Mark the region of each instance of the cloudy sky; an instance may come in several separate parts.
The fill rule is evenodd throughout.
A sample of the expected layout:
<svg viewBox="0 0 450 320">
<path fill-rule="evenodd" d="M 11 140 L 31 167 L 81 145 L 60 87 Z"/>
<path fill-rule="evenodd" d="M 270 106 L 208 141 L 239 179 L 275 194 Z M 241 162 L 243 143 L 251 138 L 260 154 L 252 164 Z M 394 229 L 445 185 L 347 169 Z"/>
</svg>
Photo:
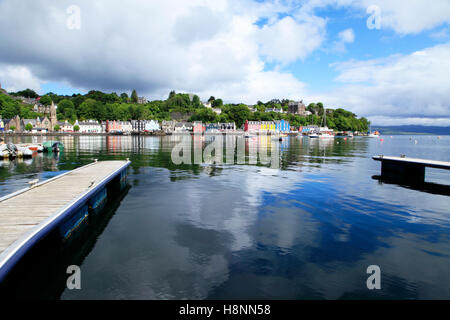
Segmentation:
<svg viewBox="0 0 450 320">
<path fill-rule="evenodd" d="M 303 99 L 306 103 L 322 101 L 329 107 L 343 107 L 368 118 L 376 125 L 409 124 L 450 125 L 450 0 L 306 0 L 302 1 L 212 0 L 130 0 L 125 2 L 116 0 L 0 0 L 0 84 L 10 92 L 30 87 L 42 94 L 50 91 L 61 94 L 84 93 L 92 89 L 121 93 L 137 89 L 139 94 L 153 100 L 167 97 L 169 91 L 196 93 L 204 100 L 213 95 L 227 102 L 242 102 L 250 104 L 275 98 Z"/>
</svg>

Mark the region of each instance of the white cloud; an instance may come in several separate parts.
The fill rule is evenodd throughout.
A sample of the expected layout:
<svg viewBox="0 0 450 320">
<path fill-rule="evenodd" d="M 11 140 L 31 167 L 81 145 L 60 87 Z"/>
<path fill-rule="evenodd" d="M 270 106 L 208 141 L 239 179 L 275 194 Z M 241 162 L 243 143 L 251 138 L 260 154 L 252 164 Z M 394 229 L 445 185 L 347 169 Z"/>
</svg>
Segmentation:
<svg viewBox="0 0 450 320">
<path fill-rule="evenodd" d="M 434 1 L 420 0 L 397 1 L 387 0 L 308 0 L 305 6 L 311 13 L 314 9 L 329 6 L 345 7 L 354 8 L 366 16 L 366 9 L 370 6 L 379 6 L 381 15 L 381 29 L 390 29 L 401 35 L 412 34 L 416 34 L 443 25 L 450 25 L 450 1 L 446 0 L 432 0 Z"/>
<path fill-rule="evenodd" d="M 353 43 L 355 39 L 355 35 L 354 34 L 353 29 L 347 29 L 341 32 L 340 32 L 338 36 L 340 40 L 344 43 Z"/>
<path fill-rule="evenodd" d="M 332 65 L 339 73 L 336 80 L 344 85 L 333 91 L 314 98 L 322 100 L 330 106 L 341 106 L 347 108 L 360 115 L 368 116 L 371 120 L 377 120 L 377 124 L 383 124 L 388 117 L 391 124 L 405 123 L 410 124 L 422 123 L 442 125 L 450 125 L 450 83 L 448 79 L 450 72 L 450 43 L 429 48 L 407 55 L 396 55 L 382 59 L 363 61 L 350 61 Z"/>
<path fill-rule="evenodd" d="M 277 63 L 288 63 L 305 57 L 319 47 L 325 23 L 321 18 L 310 17 L 278 19 L 278 13 L 290 10 L 290 6 L 274 1 L 260 5 L 250 0 L 232 1 L 228 0 L 214 1 L 201 0 L 187 1 L 177 0 L 155 3 L 136 0 L 128 1 L 125 7 L 121 1 L 78 1 L 81 12 L 81 30 L 71 30 L 67 28 L 67 6 L 74 4 L 67 1 L 40 0 L 27 3 L 5 0 L 0 3 L 0 61 L 9 66 L 24 66 L 41 81 L 64 82 L 71 86 L 82 90 L 93 89 L 121 92 L 136 88 L 138 92 L 152 98 L 165 98 L 170 90 L 220 95 L 228 102 L 246 101 L 251 104 L 268 95 L 300 97 L 305 94 L 302 83 L 290 74 L 277 71 L 265 72 L 264 54 Z M 267 18 L 273 23 L 269 26 L 261 29 L 254 24 L 261 18 Z M 14 18 L 18 16 L 28 23 L 24 24 Z M 5 77 L 2 82 L 10 82 Z"/>
<path fill-rule="evenodd" d="M 294 18 L 287 16 L 273 24 L 264 26 L 259 33 L 259 41 L 261 48 L 261 53 L 266 56 L 269 61 L 276 61 L 285 64 L 304 58 L 320 47 L 325 38 L 325 29 L 326 23 L 324 19 L 316 17 L 310 18 L 306 21 L 297 22 Z"/>
<path fill-rule="evenodd" d="M 3 82 L 1 85 L 1 87 L 9 92 L 12 92 L 22 90 L 28 88 L 32 89 L 36 91 L 40 91 L 40 87 L 42 83 L 38 78 L 36 78 L 28 68 L 24 66 L 9 66 L 0 64 L 0 78 Z"/>
<path fill-rule="evenodd" d="M 339 40 L 334 42 L 333 50 L 336 52 L 346 52 L 346 44 L 349 44 L 354 42 L 355 41 L 355 37 L 353 29 L 348 29 L 344 30 L 338 34 L 338 38 Z"/>
</svg>

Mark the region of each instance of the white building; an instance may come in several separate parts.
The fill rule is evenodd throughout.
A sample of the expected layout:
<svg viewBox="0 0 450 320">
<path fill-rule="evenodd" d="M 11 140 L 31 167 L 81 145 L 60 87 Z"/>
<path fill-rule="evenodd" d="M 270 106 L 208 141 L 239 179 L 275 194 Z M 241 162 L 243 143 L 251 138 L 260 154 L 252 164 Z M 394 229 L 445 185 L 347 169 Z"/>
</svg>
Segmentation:
<svg viewBox="0 0 450 320">
<path fill-rule="evenodd" d="M 131 121 L 120 121 L 118 122 L 121 128 L 121 131 L 124 133 L 129 133 L 133 131 L 133 127 Z"/>
<path fill-rule="evenodd" d="M 150 131 L 150 132 L 154 131 L 158 131 L 160 130 L 160 126 L 158 122 L 158 121 L 155 120 L 145 121 L 145 131 Z"/>
<path fill-rule="evenodd" d="M 78 125 L 80 129 L 79 130 L 80 133 L 102 133 L 103 131 L 102 125 L 100 124 L 95 120 L 88 120 L 79 122 L 78 120 L 77 120 L 74 125 L 74 127 Z"/>
<path fill-rule="evenodd" d="M 60 127 L 60 131 L 63 132 L 73 132 L 74 130 L 74 125 L 73 125 L 69 122 L 67 120 L 63 122 L 58 122 L 58 124 Z"/>
</svg>

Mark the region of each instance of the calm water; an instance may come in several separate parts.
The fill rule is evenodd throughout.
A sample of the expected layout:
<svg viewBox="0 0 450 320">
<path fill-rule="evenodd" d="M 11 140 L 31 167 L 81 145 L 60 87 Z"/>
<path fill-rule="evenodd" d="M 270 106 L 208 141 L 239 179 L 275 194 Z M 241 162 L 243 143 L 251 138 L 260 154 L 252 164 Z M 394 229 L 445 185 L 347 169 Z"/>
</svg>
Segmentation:
<svg viewBox="0 0 450 320">
<path fill-rule="evenodd" d="M 444 185 L 450 185 L 450 171 L 427 169 L 426 179 L 433 187 L 434 193 L 392 183 L 383 183 L 372 177 L 380 174 L 380 163 L 373 161 L 370 156 L 381 154 L 396 155 L 450 161 L 450 137 L 420 136 L 415 137 L 403 136 L 384 137 L 384 141 L 360 137 L 348 140 L 322 141 L 291 137 L 280 143 L 274 142 L 280 150 L 280 169 L 273 169 L 268 165 L 174 165 L 171 160 L 171 151 L 181 137 L 118 137 L 58 137 L 66 146 L 65 152 L 58 157 L 42 155 L 24 162 L 0 162 L 0 196 L 25 187 L 31 179 L 45 179 L 96 160 L 131 158 L 132 163 L 128 177 L 129 187 L 109 202 L 101 220 L 91 225 L 67 249 L 53 243 L 44 244 L 28 257 L 24 274 L 12 277 L 8 295 L 49 299 L 350 299 L 358 298 L 450 299 L 450 198 Z M 82 290 L 65 290 L 66 269 L 71 263 L 81 266 Z M 366 268 L 377 264 L 381 269 L 381 291 L 368 291 Z M 246 150 L 269 145 L 270 141 L 247 139 Z M 14 138 L 14 142 L 27 141 L 41 142 L 39 138 Z M 208 138 L 199 145 L 208 145 Z"/>
</svg>

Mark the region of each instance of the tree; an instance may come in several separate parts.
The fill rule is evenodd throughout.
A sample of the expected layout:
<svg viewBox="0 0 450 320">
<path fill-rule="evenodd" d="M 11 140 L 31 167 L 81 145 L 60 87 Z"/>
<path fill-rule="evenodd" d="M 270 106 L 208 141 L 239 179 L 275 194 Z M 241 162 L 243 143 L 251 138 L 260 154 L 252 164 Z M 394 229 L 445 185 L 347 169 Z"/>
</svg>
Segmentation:
<svg viewBox="0 0 450 320">
<path fill-rule="evenodd" d="M 28 98 L 37 98 L 38 96 L 38 95 L 35 91 L 30 89 L 26 89 L 26 90 L 19 91 L 15 93 L 11 94 L 14 96 L 20 96 Z"/>
<path fill-rule="evenodd" d="M 78 118 L 81 119 L 91 119 L 95 117 L 95 106 L 97 103 L 97 101 L 93 99 L 90 98 L 86 100 L 80 105 L 78 112 Z"/>
<path fill-rule="evenodd" d="M 128 103 L 129 101 L 129 97 L 127 93 L 122 93 L 120 96 L 122 104 L 123 103 Z"/>
<path fill-rule="evenodd" d="M 211 103 L 215 101 L 215 97 L 213 96 L 211 96 L 208 100 L 208 102 L 212 102 Z"/>
<path fill-rule="evenodd" d="M 30 131 L 34 128 L 33 127 L 31 123 L 27 123 L 26 127 L 25 125 L 25 129 L 26 131 Z"/>
<path fill-rule="evenodd" d="M 57 123 L 54 127 L 54 131 L 58 132 L 58 130 L 59 132 L 61 128 L 60 127 Z"/>
<path fill-rule="evenodd" d="M 15 131 L 16 129 L 16 127 L 14 126 L 10 126 L 10 128 L 8 128 L 12 131 Z"/>
<path fill-rule="evenodd" d="M 57 111 L 63 114 L 65 114 L 65 110 L 68 109 L 73 109 L 71 110 L 75 111 L 75 107 L 72 101 L 67 99 L 64 99 L 59 102 Z"/>
<path fill-rule="evenodd" d="M 133 89 L 131 96 L 131 102 L 133 103 L 137 103 L 138 101 L 138 97 L 137 93 L 135 89 Z"/>
<path fill-rule="evenodd" d="M 40 103 L 46 106 L 50 105 L 52 102 L 52 100 L 50 96 L 48 95 L 44 95 L 44 96 L 40 98 Z"/>
<path fill-rule="evenodd" d="M 216 99 L 218 100 L 214 100 L 212 104 L 212 107 L 217 108 L 221 108 L 223 106 L 223 102 L 222 99 Z"/>
<path fill-rule="evenodd" d="M 169 94 L 168 100 L 172 98 L 176 95 L 176 93 L 173 89 Z"/>
<path fill-rule="evenodd" d="M 202 106 L 200 99 L 198 95 L 194 95 L 192 101 L 192 105 L 194 108 L 198 108 Z"/>
<path fill-rule="evenodd" d="M 80 129 L 81 128 L 77 125 L 75 125 L 73 129 L 74 129 L 75 132 L 78 132 Z"/>
</svg>

